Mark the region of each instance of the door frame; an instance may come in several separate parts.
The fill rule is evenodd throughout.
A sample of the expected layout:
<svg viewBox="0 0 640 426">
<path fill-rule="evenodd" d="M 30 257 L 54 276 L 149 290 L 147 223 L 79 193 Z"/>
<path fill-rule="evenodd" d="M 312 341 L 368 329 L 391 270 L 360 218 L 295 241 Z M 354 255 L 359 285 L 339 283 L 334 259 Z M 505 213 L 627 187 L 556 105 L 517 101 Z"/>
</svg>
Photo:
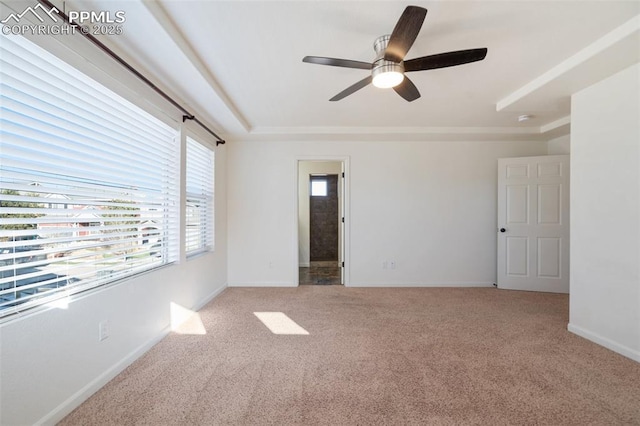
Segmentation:
<svg viewBox="0 0 640 426">
<path fill-rule="evenodd" d="M 299 195 L 298 188 L 300 176 L 299 175 L 299 163 L 304 161 L 327 162 L 333 162 L 342 163 L 342 167 L 344 171 L 342 201 L 343 216 L 345 219 L 342 235 L 342 256 L 345 266 L 342 270 L 343 274 L 343 286 L 349 286 L 350 278 L 350 195 L 350 169 L 350 156 L 296 156 L 294 160 L 295 171 L 294 187 L 294 219 L 293 259 L 295 260 L 294 265 L 294 285 L 299 287 L 299 219 L 298 214 L 299 210 Z"/>
<path fill-rule="evenodd" d="M 561 293 L 570 293 L 570 267 L 569 263 L 570 249 L 570 154 L 506 158 L 498 158 L 497 213 L 497 255 L 496 286 L 501 289 Z M 550 185 L 561 185 L 558 195 L 559 222 L 539 222 L 539 189 Z M 539 268 L 541 264 L 540 258 L 542 251 L 536 240 L 561 237 L 558 247 L 558 276 L 541 275 Z M 525 219 L 518 222 L 508 223 L 507 210 L 509 205 L 506 188 L 526 186 Z M 526 271 L 520 276 L 508 274 L 509 255 L 508 243 L 509 238 L 526 239 L 524 249 L 526 264 Z M 540 171 L 540 164 L 559 163 L 558 175 L 543 175 Z M 507 174 L 509 166 L 520 169 L 525 173 L 519 175 L 514 175 L 510 181 Z M 535 187 L 533 195 L 530 189 L 532 185 Z M 513 229 L 516 235 L 509 235 Z"/>
</svg>

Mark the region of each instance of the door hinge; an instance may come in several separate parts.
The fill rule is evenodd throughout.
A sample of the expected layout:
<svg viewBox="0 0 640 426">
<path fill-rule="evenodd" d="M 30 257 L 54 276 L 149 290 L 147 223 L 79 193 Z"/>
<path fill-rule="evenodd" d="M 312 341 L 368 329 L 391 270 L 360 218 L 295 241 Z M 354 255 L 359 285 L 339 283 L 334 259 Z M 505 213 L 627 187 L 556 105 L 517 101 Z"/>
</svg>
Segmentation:
<svg viewBox="0 0 640 426">
<path fill-rule="evenodd" d="M 345 267 L 345 263 L 344 260 L 341 264 L 341 267 Z"/>
<path fill-rule="evenodd" d="M 342 172 L 341 174 L 343 179 L 345 176 L 345 172 Z"/>
<path fill-rule="evenodd" d="M 341 219 L 342 223 L 346 222 L 345 221 L 345 219 L 343 216 Z"/>
</svg>

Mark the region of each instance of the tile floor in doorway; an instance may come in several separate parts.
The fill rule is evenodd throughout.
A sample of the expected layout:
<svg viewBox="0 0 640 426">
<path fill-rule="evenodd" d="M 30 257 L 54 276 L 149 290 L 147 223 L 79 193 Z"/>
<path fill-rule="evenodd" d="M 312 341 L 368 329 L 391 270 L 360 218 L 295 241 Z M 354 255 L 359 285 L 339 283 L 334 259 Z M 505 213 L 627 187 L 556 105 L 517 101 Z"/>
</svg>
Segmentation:
<svg viewBox="0 0 640 426">
<path fill-rule="evenodd" d="M 322 262 L 315 261 L 310 263 L 310 267 L 299 267 L 299 285 L 341 285 L 341 276 L 340 269 L 337 262 L 334 261 Z"/>
</svg>

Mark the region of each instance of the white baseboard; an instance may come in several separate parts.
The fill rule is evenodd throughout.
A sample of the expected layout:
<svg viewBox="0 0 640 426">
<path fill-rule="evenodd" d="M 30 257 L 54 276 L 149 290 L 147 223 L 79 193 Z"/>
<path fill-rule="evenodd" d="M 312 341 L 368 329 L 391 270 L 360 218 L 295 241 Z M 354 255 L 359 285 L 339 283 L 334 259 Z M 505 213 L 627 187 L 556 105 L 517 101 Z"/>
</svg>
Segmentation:
<svg viewBox="0 0 640 426">
<path fill-rule="evenodd" d="M 309 262 L 305 262 L 303 263 L 299 263 L 299 267 L 310 267 L 310 263 Z"/>
<path fill-rule="evenodd" d="M 53 425 L 57 423 L 88 399 L 92 395 L 114 378 L 168 335 L 171 330 L 171 326 L 167 325 L 161 332 L 131 352 L 110 368 L 105 371 L 42 418 L 35 423 L 37 425 Z M 228 285 L 224 284 L 195 305 L 193 310 L 198 311 L 226 289 Z"/>
<path fill-rule="evenodd" d="M 623 345 L 580 327 L 573 324 L 569 323 L 567 327 L 568 331 L 613 351 L 631 359 L 637 362 L 640 362 L 640 352 Z"/>
<path fill-rule="evenodd" d="M 399 288 L 406 287 L 436 287 L 459 288 L 470 288 L 474 287 L 481 288 L 487 288 L 494 287 L 493 282 L 465 282 L 443 283 L 406 282 L 378 282 L 374 283 L 368 282 L 351 282 L 345 286 L 348 287 L 395 287 Z M 228 284 L 228 287 L 296 287 L 296 285 L 292 283 L 274 282 L 251 282 L 247 283 L 236 282 Z"/>
<path fill-rule="evenodd" d="M 126 368 L 164 338 L 170 331 L 170 326 L 167 326 L 156 336 L 134 350 L 117 363 L 90 382 L 74 394 L 34 424 L 39 425 L 52 425 L 57 423 L 79 406 L 92 395 L 123 371 Z"/>
<path fill-rule="evenodd" d="M 399 288 L 406 287 L 445 288 L 483 288 L 494 287 L 493 282 L 462 282 L 436 283 L 414 282 L 378 282 L 374 283 L 368 282 L 352 282 L 347 285 L 347 287 L 395 287 Z"/>
<path fill-rule="evenodd" d="M 228 287 L 267 287 L 265 288 L 272 287 L 298 287 L 294 283 L 288 282 L 254 282 L 242 283 L 236 282 L 234 283 L 228 283 Z"/>
<path fill-rule="evenodd" d="M 224 291 L 228 286 L 227 284 L 224 284 L 202 300 L 194 305 L 192 308 L 193 311 L 199 311 L 216 297 Z"/>
</svg>

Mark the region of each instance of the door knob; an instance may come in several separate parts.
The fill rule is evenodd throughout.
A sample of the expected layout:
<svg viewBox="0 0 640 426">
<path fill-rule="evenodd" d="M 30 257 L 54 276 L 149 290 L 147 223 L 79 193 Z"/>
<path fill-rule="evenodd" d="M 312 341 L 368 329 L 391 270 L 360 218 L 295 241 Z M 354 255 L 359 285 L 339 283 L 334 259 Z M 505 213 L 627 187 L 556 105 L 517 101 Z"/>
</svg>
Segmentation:
<svg viewBox="0 0 640 426">
<path fill-rule="evenodd" d="M 504 228 L 500 228 L 500 232 L 502 233 L 506 232 L 506 229 Z"/>
</svg>

